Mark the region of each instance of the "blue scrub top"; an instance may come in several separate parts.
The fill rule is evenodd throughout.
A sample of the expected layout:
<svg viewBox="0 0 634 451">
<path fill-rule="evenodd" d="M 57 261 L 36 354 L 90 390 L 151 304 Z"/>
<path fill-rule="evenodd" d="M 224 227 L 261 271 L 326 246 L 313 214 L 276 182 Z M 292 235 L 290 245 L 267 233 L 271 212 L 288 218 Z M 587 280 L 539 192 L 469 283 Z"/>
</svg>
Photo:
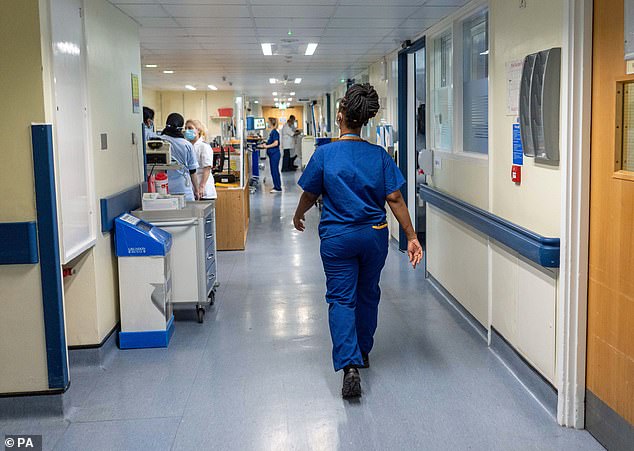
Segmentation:
<svg viewBox="0 0 634 451">
<path fill-rule="evenodd" d="M 343 140 L 318 147 L 312 157 L 298 183 L 307 192 L 323 196 L 323 208 L 319 229 L 320 237 L 324 239 L 356 231 L 363 227 L 385 223 L 386 219 L 385 203 L 388 195 L 400 189 L 406 183 L 402 173 L 388 153 L 381 147 L 362 141 Z"/>
<path fill-rule="evenodd" d="M 273 129 L 270 133 L 267 141 L 267 145 L 271 145 L 273 142 L 278 141 L 278 146 L 267 149 L 270 152 L 280 151 L 279 142 L 280 144 L 280 137 L 279 133 L 277 129 Z"/>
<path fill-rule="evenodd" d="M 167 171 L 168 177 L 168 188 L 170 194 L 185 194 L 186 200 L 192 201 L 195 200 L 193 193 L 192 185 L 190 175 L 190 170 L 197 170 L 198 164 L 194 149 L 191 143 L 183 138 L 176 138 L 166 135 L 160 135 L 161 139 L 171 142 L 172 159 L 185 167 L 178 170 L 171 170 Z"/>
</svg>

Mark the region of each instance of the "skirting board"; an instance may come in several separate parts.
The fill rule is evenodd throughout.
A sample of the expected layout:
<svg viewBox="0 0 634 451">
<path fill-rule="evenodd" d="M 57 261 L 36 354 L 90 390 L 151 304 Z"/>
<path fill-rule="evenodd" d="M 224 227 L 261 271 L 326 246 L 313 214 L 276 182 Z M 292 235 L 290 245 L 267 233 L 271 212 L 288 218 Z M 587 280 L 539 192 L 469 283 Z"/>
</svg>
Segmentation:
<svg viewBox="0 0 634 451">
<path fill-rule="evenodd" d="M 120 327 L 118 323 L 99 345 L 91 346 L 69 347 L 69 358 L 70 368 L 87 367 L 105 366 L 108 362 L 117 352 L 117 332 Z"/>
<path fill-rule="evenodd" d="M 630 424 L 611 408 L 590 391 L 586 389 L 586 429 L 607 449 L 611 451 L 632 451 L 634 448 L 634 425 Z"/>
<path fill-rule="evenodd" d="M 504 364 L 507 368 L 518 380 L 522 385 L 553 418 L 556 418 L 557 408 L 557 390 L 536 370 L 492 327 L 491 334 L 491 344 L 489 348 Z M 465 326 L 465 330 L 469 330 L 481 338 L 485 347 L 487 342 L 487 332 L 485 327 L 461 305 L 459 301 L 448 292 L 429 272 L 427 276 L 430 283 L 439 293 L 446 302 L 445 304 L 459 322 Z"/>
</svg>

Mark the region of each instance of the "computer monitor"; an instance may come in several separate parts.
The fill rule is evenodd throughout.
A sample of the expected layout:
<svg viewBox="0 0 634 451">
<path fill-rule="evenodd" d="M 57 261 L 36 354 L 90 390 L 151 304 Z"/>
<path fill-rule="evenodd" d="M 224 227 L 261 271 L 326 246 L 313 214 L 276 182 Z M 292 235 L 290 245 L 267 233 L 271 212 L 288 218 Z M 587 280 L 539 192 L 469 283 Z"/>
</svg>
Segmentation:
<svg viewBox="0 0 634 451">
<path fill-rule="evenodd" d="M 266 127 L 266 123 L 265 118 L 261 117 L 259 117 L 254 119 L 254 129 L 257 130 L 264 130 Z"/>
</svg>

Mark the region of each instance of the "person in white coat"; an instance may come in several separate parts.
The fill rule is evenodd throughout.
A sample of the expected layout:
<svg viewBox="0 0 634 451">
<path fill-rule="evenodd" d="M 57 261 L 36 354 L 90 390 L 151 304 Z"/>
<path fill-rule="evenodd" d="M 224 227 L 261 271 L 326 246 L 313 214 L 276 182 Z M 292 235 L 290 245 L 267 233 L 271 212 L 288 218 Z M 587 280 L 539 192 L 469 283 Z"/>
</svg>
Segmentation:
<svg viewBox="0 0 634 451">
<path fill-rule="evenodd" d="M 199 192 L 201 200 L 210 199 L 216 199 L 217 195 L 214 178 L 212 174 L 213 160 L 213 151 L 211 147 L 205 140 L 207 131 L 203 124 L 198 120 L 190 119 L 186 121 L 184 133 L 186 139 L 192 143 L 198 163 L 198 168 Z"/>
<path fill-rule="evenodd" d="M 296 128 L 295 123 L 296 119 L 294 115 L 291 115 L 285 125 L 283 126 L 281 134 L 282 140 L 283 155 L 282 172 L 294 171 L 298 168 L 294 164 L 294 158 L 292 157 L 295 152 L 294 150 L 295 146 L 295 137 L 300 133 Z"/>
</svg>

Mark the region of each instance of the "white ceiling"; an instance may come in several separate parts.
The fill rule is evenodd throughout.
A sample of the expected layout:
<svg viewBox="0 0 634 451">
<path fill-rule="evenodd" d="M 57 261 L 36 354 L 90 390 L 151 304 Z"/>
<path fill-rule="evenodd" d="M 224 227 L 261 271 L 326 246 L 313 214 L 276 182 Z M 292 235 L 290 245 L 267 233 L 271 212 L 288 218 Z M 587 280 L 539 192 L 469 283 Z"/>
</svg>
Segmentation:
<svg viewBox="0 0 634 451">
<path fill-rule="evenodd" d="M 339 79 L 351 77 L 399 47 L 403 40 L 412 38 L 465 4 L 465 0 L 109 0 L 141 25 L 142 64 L 158 64 L 156 69 L 143 68 L 144 86 L 163 89 L 183 90 L 186 83 L 205 90 L 210 83 L 221 89 L 237 89 L 270 102 L 272 91 L 286 92 L 295 91 L 298 97 L 313 97 L 330 90 Z M 275 86 L 269 85 L 269 78 L 283 79 L 286 75 L 291 81 L 298 77 L 303 79 L 301 85 Z M 266 57 L 262 54 L 261 43 L 275 43 L 280 54 Z M 314 56 L 305 56 L 304 52 L 309 41 L 320 44 Z M 165 69 L 174 70 L 175 74 L 162 74 Z"/>
</svg>

